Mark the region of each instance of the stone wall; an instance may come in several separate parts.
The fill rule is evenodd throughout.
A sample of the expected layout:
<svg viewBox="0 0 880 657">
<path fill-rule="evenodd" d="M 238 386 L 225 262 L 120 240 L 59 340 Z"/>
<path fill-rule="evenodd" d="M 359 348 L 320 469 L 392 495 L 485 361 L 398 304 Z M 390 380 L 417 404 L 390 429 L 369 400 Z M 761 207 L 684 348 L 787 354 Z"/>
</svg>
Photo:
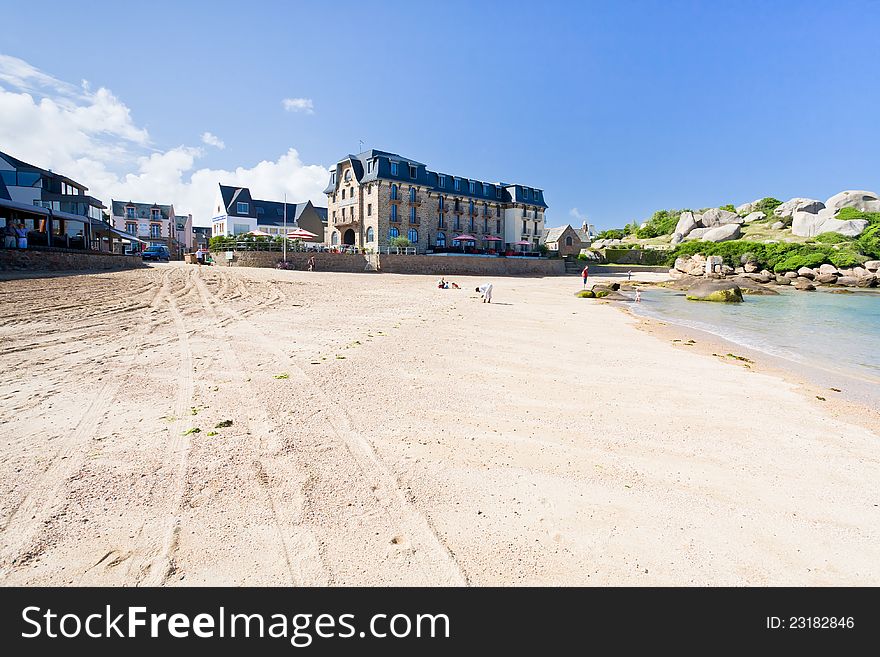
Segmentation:
<svg viewBox="0 0 880 657">
<path fill-rule="evenodd" d="M 316 271 L 351 272 L 358 273 L 366 271 L 369 256 L 348 254 L 291 252 L 287 254 L 287 261 L 293 264 L 294 270 L 306 270 L 309 256 L 315 256 Z M 268 252 L 264 251 L 235 251 L 233 261 L 226 261 L 226 252 L 221 251 L 212 253 L 215 264 L 221 266 L 238 266 L 274 268 L 283 258 L 281 252 L 277 251 Z"/>
<path fill-rule="evenodd" d="M 423 274 L 434 275 L 475 275 L 498 276 L 553 276 L 565 274 L 565 265 L 563 259 L 536 259 L 492 257 L 400 255 L 381 255 L 380 268 L 382 273 Z"/>
<path fill-rule="evenodd" d="M 98 252 L 89 252 L 69 249 L 51 248 L 30 248 L 25 250 L 11 249 L 0 249 L 0 271 L 70 271 L 113 270 L 145 267 L 140 257 Z"/>
</svg>

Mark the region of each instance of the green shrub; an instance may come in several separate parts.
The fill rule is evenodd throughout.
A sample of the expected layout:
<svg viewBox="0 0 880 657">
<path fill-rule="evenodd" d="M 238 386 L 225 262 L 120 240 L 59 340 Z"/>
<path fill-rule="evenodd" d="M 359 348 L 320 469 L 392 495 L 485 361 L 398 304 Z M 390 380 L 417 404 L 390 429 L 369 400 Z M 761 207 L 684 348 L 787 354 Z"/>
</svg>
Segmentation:
<svg viewBox="0 0 880 657">
<path fill-rule="evenodd" d="M 639 238 L 644 239 L 672 234 L 683 210 L 659 210 L 653 214 L 644 227 L 637 230 L 635 235 Z"/>
<path fill-rule="evenodd" d="M 627 235 L 623 229 L 607 229 L 597 234 L 597 239 L 622 239 Z"/>
<path fill-rule="evenodd" d="M 583 291 L 580 291 L 575 295 L 579 298 L 595 298 L 596 294 L 591 290 L 581 290 Z"/>
<path fill-rule="evenodd" d="M 765 197 L 754 206 L 753 211 L 759 211 L 764 213 L 768 217 L 772 216 L 772 211 L 783 203 L 779 200 L 772 197 Z"/>
<path fill-rule="evenodd" d="M 831 263 L 838 268 L 859 266 L 869 259 L 869 258 L 856 252 L 851 248 L 842 248 L 838 251 L 835 251 L 830 254 L 829 259 Z"/>
<path fill-rule="evenodd" d="M 835 218 L 842 220 L 858 219 L 862 219 L 866 218 L 867 213 L 862 212 L 855 208 L 850 207 L 840 208 Z"/>
<path fill-rule="evenodd" d="M 824 252 L 814 251 L 813 252 L 795 253 L 788 256 L 774 265 L 774 272 L 795 271 L 802 267 L 816 267 L 824 263 L 828 260 L 828 256 Z"/>
<path fill-rule="evenodd" d="M 823 244 L 837 244 L 849 241 L 852 239 L 835 232 L 826 232 L 815 236 L 814 241 Z"/>
<path fill-rule="evenodd" d="M 411 247 L 412 243 L 407 237 L 403 236 L 399 236 L 389 240 L 389 245 L 393 247 L 404 248 Z"/>
<path fill-rule="evenodd" d="M 726 204 L 721 206 L 720 205 L 719 209 L 724 210 L 731 212 L 735 212 L 736 210 L 734 205 L 732 204 Z"/>
</svg>

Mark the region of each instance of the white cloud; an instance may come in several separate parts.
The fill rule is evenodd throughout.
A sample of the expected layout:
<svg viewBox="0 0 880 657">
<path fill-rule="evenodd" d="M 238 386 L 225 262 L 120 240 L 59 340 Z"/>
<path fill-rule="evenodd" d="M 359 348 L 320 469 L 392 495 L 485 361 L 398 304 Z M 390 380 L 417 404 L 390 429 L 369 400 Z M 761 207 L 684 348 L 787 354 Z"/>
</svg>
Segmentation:
<svg viewBox="0 0 880 657">
<path fill-rule="evenodd" d="M 312 99 L 306 98 L 286 98 L 282 100 L 282 104 L 285 110 L 291 112 L 304 112 L 308 114 L 314 114 L 314 108 Z"/>
<path fill-rule="evenodd" d="M 213 146 L 221 150 L 225 149 L 225 144 L 220 138 L 208 131 L 207 131 L 202 134 L 201 138 L 202 142 L 208 145 Z"/>
<path fill-rule="evenodd" d="M 569 209 L 569 216 L 576 221 L 578 227 L 582 225 L 585 222 L 590 222 L 586 214 L 581 212 L 577 207 Z"/>
<path fill-rule="evenodd" d="M 322 192 L 328 177 L 326 166 L 303 164 L 295 148 L 290 148 L 276 159 L 230 170 L 195 166 L 206 153 L 201 147 L 181 145 L 165 150 L 156 148 L 146 129 L 136 124 L 128 107 L 109 90 L 102 87 L 93 92 L 85 81 L 79 86 L 60 81 L 17 58 L 0 54 L 0 150 L 36 165 L 58 171 L 88 186 L 91 194 L 108 205 L 112 198 L 148 202 L 172 203 L 179 214 L 192 213 L 197 224 L 206 225 L 210 221 L 218 183 L 249 186 L 256 198 L 280 199 L 285 192 L 291 201 L 311 200 L 324 205 L 327 199 Z M 223 141 L 207 131 L 201 138 L 205 144 L 222 148 Z"/>
</svg>

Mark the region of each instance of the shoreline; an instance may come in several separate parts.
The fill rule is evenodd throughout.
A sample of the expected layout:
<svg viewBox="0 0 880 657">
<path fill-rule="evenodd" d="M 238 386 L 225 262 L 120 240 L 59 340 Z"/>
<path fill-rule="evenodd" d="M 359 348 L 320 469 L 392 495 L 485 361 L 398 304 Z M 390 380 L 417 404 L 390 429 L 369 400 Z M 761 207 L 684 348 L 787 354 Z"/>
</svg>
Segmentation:
<svg viewBox="0 0 880 657">
<path fill-rule="evenodd" d="M 631 317 L 637 329 L 659 340 L 669 341 L 678 349 L 684 349 L 718 360 L 735 367 L 742 367 L 777 378 L 790 385 L 805 398 L 822 405 L 831 417 L 858 425 L 880 435 L 880 412 L 866 402 L 849 396 L 845 387 L 821 385 L 806 370 L 819 372 L 828 377 L 828 383 L 836 383 L 835 376 L 846 381 L 847 375 L 829 371 L 807 363 L 801 363 L 744 345 L 711 332 L 686 325 L 638 314 L 628 305 L 617 304 L 620 311 Z M 748 362 L 728 357 L 728 353 L 748 358 Z"/>
</svg>

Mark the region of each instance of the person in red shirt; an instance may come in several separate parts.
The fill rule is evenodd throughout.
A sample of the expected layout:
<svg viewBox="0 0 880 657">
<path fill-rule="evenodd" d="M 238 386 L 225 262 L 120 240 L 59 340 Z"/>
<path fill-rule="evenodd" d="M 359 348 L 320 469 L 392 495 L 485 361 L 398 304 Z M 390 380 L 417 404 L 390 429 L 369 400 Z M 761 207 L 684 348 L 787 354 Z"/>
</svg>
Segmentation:
<svg viewBox="0 0 880 657">
<path fill-rule="evenodd" d="M 583 281 L 583 285 L 585 289 L 587 283 L 589 272 L 588 264 L 587 266 L 586 264 L 582 272 Z"/>
</svg>

